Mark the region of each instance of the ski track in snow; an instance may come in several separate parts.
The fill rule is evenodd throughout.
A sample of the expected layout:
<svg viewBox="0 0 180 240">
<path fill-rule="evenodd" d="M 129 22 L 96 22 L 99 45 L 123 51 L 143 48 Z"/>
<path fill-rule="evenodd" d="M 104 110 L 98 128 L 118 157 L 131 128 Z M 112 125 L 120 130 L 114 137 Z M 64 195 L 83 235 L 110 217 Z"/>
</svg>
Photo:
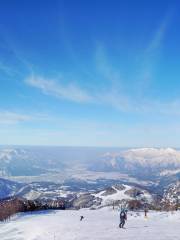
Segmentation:
<svg viewBox="0 0 180 240">
<path fill-rule="evenodd" d="M 171 213 L 159 212 L 149 212 L 147 220 L 144 217 L 144 213 L 128 213 L 128 220 L 125 226 L 125 230 L 118 227 L 119 223 L 119 211 L 108 208 L 98 210 L 87 210 L 83 209 L 78 211 L 69 210 L 63 211 L 54 211 L 38 212 L 31 214 L 21 214 L 15 217 L 11 221 L 4 223 L 0 223 L 0 239 L 3 240 L 73 240 L 115 240 L 119 239 L 126 240 L 180 240 L 180 212 Z M 83 221 L 80 221 L 81 214 L 85 217 Z"/>
</svg>

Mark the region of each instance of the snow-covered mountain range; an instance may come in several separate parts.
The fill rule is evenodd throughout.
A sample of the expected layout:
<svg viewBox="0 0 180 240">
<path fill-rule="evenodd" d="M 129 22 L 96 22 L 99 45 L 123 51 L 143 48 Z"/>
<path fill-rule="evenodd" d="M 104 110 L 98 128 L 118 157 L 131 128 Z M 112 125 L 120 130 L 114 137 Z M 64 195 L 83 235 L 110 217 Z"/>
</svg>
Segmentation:
<svg viewBox="0 0 180 240">
<path fill-rule="evenodd" d="M 54 171 L 54 169 L 63 169 L 64 165 L 59 161 L 56 160 L 58 159 L 54 159 L 53 153 L 51 154 L 47 154 L 47 153 L 37 149 L 25 148 L 2 148 L 1 146 L 0 151 L 0 176 L 4 177 L 11 176 L 36 176 L 47 173 L 47 172 Z"/>
<path fill-rule="evenodd" d="M 172 148 L 148 148 L 128 149 L 124 150 L 120 149 L 111 149 L 107 151 L 109 149 L 102 149 L 94 148 L 90 149 L 78 148 L 48 148 L 38 147 L 34 148 L 30 147 L 22 148 L 6 148 L 0 147 L 0 176 L 4 177 L 9 176 L 37 176 L 48 173 L 52 173 L 61 171 L 74 169 L 78 166 L 83 166 L 83 170 L 89 170 L 95 172 L 99 171 L 102 172 L 118 172 L 128 174 L 137 178 L 154 178 L 155 177 L 180 176 L 180 151 Z"/>
<path fill-rule="evenodd" d="M 92 169 L 97 171 L 119 171 L 123 173 L 126 173 L 137 178 L 152 179 L 163 177 L 174 176 L 178 178 L 180 175 L 180 151 L 170 148 L 161 149 L 159 148 L 141 148 L 139 149 L 131 149 L 119 152 L 120 153 L 107 153 L 102 156 L 102 161 L 97 164 L 95 168 L 92 165 Z"/>
</svg>

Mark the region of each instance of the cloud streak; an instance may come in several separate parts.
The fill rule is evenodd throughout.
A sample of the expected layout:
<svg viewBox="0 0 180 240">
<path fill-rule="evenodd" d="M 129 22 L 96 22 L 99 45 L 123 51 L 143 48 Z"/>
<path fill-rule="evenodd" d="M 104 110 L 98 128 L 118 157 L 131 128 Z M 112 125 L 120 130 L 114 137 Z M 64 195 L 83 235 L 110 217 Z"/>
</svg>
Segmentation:
<svg viewBox="0 0 180 240">
<path fill-rule="evenodd" d="M 169 12 L 164 18 L 154 34 L 146 49 L 144 51 L 139 68 L 141 70 L 132 77 L 138 80 L 133 82 L 136 84 L 135 89 L 132 96 L 131 94 L 133 86 L 125 82 L 126 79 L 122 79 L 119 69 L 115 69 L 108 60 L 105 50 L 102 45 L 98 45 L 95 55 L 96 74 L 96 78 L 103 83 L 103 86 L 98 85 L 93 87 L 93 91 L 91 91 L 73 83 L 62 83 L 68 81 L 61 81 L 61 79 L 57 79 L 45 78 L 40 75 L 32 74 L 25 79 L 25 83 L 30 86 L 40 90 L 44 94 L 52 96 L 60 99 L 83 104 L 87 103 L 106 106 L 125 112 L 136 113 L 148 113 L 167 114 L 180 115 L 180 103 L 179 99 L 173 99 L 169 102 L 159 101 L 155 99 L 149 99 L 145 93 L 149 84 L 153 78 L 153 73 L 162 44 L 172 17 L 172 12 Z"/>
<path fill-rule="evenodd" d="M 101 89 L 99 90 L 95 89 L 94 92 L 89 92 L 85 89 L 79 87 L 79 86 L 71 84 L 69 85 L 64 85 L 60 84 L 57 80 L 47 79 L 42 78 L 44 77 L 37 76 L 29 77 L 25 80 L 26 84 L 30 85 L 32 87 L 39 89 L 44 94 L 52 96 L 57 98 L 74 102 L 81 104 L 86 104 L 86 103 L 109 107 L 116 109 L 122 112 L 133 113 L 145 114 L 150 113 L 163 114 L 167 115 L 169 114 L 176 115 L 180 115 L 180 99 L 175 99 L 171 101 L 167 102 L 163 102 L 154 100 L 150 100 L 145 98 L 140 99 L 136 99 L 126 94 L 122 94 L 117 88 Z M 18 120 L 27 120 L 25 115 L 24 118 Z"/>
<path fill-rule="evenodd" d="M 93 98 L 88 94 L 88 92 L 83 89 L 72 83 L 64 85 L 60 83 L 56 80 L 52 79 L 46 79 L 42 77 L 33 75 L 29 77 L 24 81 L 28 84 L 28 85 L 36 88 L 41 90 L 44 94 L 49 95 L 51 95 L 55 97 L 63 99 L 80 103 L 85 103 L 92 102 Z"/>
<path fill-rule="evenodd" d="M 50 121 L 54 120 L 53 118 L 46 115 L 34 113 L 31 114 L 23 113 L 16 111 L 5 110 L 1 110 L 0 113 L 0 124 L 5 125 L 12 125 L 24 123 L 28 122 L 35 122 Z"/>
<path fill-rule="evenodd" d="M 168 12 L 164 18 L 160 25 L 157 29 L 149 45 L 146 50 L 146 53 L 151 53 L 159 48 L 161 45 L 166 33 L 172 17 L 172 12 Z"/>
<path fill-rule="evenodd" d="M 124 111 L 129 111 L 131 103 L 130 99 L 126 96 L 121 94 L 118 90 L 118 89 L 113 88 L 101 89 L 97 89 L 97 88 L 90 92 L 83 88 L 73 84 L 65 85 L 61 84 L 57 79 L 49 79 L 38 76 L 33 75 L 25 79 L 25 83 L 32 87 L 39 89 L 44 94 L 52 96 L 57 98 L 66 100 L 82 104 L 87 103 L 99 105 L 105 105 Z"/>
<path fill-rule="evenodd" d="M 29 121 L 32 120 L 32 117 L 28 115 L 24 114 L 20 114 L 15 112 L 5 111 L 1 111 L 0 114 L 0 124 L 16 124 Z"/>
<path fill-rule="evenodd" d="M 158 58 L 160 54 L 161 46 L 162 48 L 164 38 L 165 38 L 168 27 L 172 18 L 172 10 L 171 12 L 169 11 L 165 16 L 164 18 L 156 30 L 153 36 L 146 49 L 144 50 L 143 55 L 141 67 L 142 68 L 140 76 L 139 86 L 140 86 L 144 89 L 149 87 L 151 82 L 153 78 L 153 73 L 155 68 L 157 64 Z"/>
</svg>

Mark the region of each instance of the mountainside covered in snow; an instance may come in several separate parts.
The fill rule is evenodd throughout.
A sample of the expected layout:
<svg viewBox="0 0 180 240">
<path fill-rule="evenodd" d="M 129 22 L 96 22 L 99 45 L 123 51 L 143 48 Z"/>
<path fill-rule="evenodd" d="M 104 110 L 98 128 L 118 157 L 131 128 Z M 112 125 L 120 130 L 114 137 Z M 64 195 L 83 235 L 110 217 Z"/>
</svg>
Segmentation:
<svg viewBox="0 0 180 240">
<path fill-rule="evenodd" d="M 54 171 L 54 169 L 63 169 L 64 165 L 64 164 L 59 161 L 58 162 L 56 158 L 55 160 L 52 152 L 49 156 L 46 152 L 34 150 L 30 148 L 2 148 L 1 146 L 0 151 L 0 176 L 4 177 L 11 176 L 34 176 L 44 174 L 50 171 Z"/>
<path fill-rule="evenodd" d="M 145 204 L 152 205 L 153 205 L 155 200 L 153 194 L 152 194 L 146 190 L 132 186 L 130 186 L 122 184 L 122 185 L 118 184 L 104 189 L 100 191 L 78 194 L 77 198 L 73 201 L 73 207 L 78 208 L 87 208 L 95 209 L 104 207 L 109 206 L 114 206 L 112 207 L 124 205 L 122 206 L 127 206 L 127 208 L 143 208 Z"/>
<path fill-rule="evenodd" d="M 170 212 L 149 212 L 147 218 L 144 218 L 144 212 L 128 212 L 128 219 L 124 229 L 119 229 L 119 213 L 116 209 L 113 212 L 112 208 L 104 208 L 99 210 L 87 210 L 83 209 L 79 211 L 75 211 L 71 210 L 67 211 L 51 211 L 27 214 L 21 214 L 15 217 L 9 222 L 0 224 L 0 236 L 1 240 L 37 240 L 35 239 L 42 240 L 60 239 L 67 240 L 88 240 L 92 239 L 97 240 L 115 240 L 119 239 L 128 240 L 132 239 L 133 240 L 153 240 L 151 239 L 160 240 L 179 240 L 180 232 L 179 226 L 180 218 L 180 212 L 176 212 L 173 214 Z M 84 216 L 83 221 L 80 221 L 80 216 Z"/>
<path fill-rule="evenodd" d="M 23 184 L 12 181 L 11 181 L 4 179 L 0 178 L 0 199 L 6 198 L 11 196 L 16 195 L 19 190 L 23 185 Z"/>
<path fill-rule="evenodd" d="M 107 206 L 114 205 L 118 206 L 123 203 L 124 204 L 128 204 L 129 201 L 135 200 L 139 201 L 139 207 L 142 207 L 144 203 L 153 204 L 154 199 L 154 195 L 146 190 L 138 187 L 121 184 L 117 184 L 107 187 L 102 188 L 102 185 L 100 190 L 94 188 L 90 190 L 86 189 L 74 188 L 71 186 L 46 182 L 22 184 L 11 181 L 0 179 L 0 188 L 3 194 L 0 195 L 0 199 L 11 196 L 23 198 L 27 200 L 38 200 L 42 201 L 51 200 L 55 200 L 60 199 L 66 202 L 68 207 L 77 208 L 75 209 L 84 208 L 99 208 Z"/>
<path fill-rule="evenodd" d="M 150 179 L 154 180 L 156 178 L 165 178 L 169 177 L 180 178 L 180 151 L 174 149 L 168 148 L 164 149 L 152 148 L 141 148 L 139 149 L 131 149 L 117 153 L 107 153 L 102 156 L 102 160 L 96 166 L 92 166 L 91 170 L 92 169 L 98 171 L 119 171 L 123 173 L 126 173 L 132 176 L 145 179 Z"/>
<path fill-rule="evenodd" d="M 135 208 L 143 208 L 146 203 L 154 209 L 156 208 L 156 203 L 157 195 L 152 192 L 144 188 L 131 185 L 123 184 L 117 184 L 109 185 L 108 183 L 106 187 L 103 183 L 100 185 L 95 185 L 93 188 L 94 182 L 90 185 L 83 185 L 86 183 L 81 181 L 71 180 L 70 182 L 66 182 L 67 185 L 63 184 L 58 184 L 51 182 L 43 182 L 23 183 L 19 183 L 12 181 L 0 179 L 0 199 L 8 197 L 13 197 L 22 198 L 28 200 L 38 200 L 42 202 L 50 201 L 55 200 L 61 200 L 65 202 L 68 208 L 73 208 L 77 209 L 84 208 L 99 208 L 109 206 L 118 206 L 124 204 L 132 208 L 135 206 Z"/>
</svg>

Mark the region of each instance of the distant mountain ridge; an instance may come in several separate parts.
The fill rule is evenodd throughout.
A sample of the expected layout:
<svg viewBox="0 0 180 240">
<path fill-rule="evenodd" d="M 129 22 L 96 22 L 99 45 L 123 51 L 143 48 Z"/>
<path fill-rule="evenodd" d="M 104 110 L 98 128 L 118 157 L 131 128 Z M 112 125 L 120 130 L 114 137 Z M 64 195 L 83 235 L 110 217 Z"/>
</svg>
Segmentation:
<svg viewBox="0 0 180 240">
<path fill-rule="evenodd" d="M 139 149 L 131 149 L 117 153 L 107 153 L 102 156 L 102 161 L 99 162 L 94 169 L 93 165 L 91 169 L 98 171 L 118 171 L 129 174 L 133 176 L 142 178 L 147 179 L 152 179 L 161 177 L 165 177 L 171 175 L 175 175 L 179 176 L 180 172 L 180 151 L 170 148 L 163 149 L 161 148 L 141 148 Z"/>
<path fill-rule="evenodd" d="M 52 169 L 59 168 L 63 168 L 64 164 L 60 162 L 54 161 L 52 160 L 50 156 L 48 156 L 49 158 L 44 154 L 35 152 L 30 149 L 16 148 L 0 148 L 0 176 L 4 177 L 9 176 L 35 176 L 49 172 Z"/>
</svg>

